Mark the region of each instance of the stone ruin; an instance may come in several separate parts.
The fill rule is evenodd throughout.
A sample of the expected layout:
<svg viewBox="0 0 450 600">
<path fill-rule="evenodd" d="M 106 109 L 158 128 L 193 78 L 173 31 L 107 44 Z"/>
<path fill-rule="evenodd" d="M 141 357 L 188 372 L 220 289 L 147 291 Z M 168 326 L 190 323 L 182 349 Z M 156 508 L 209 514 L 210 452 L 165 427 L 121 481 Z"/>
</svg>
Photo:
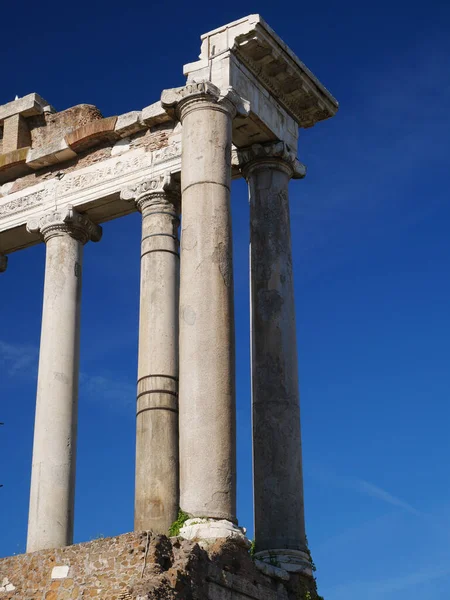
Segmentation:
<svg viewBox="0 0 450 600">
<path fill-rule="evenodd" d="M 60 112 L 35 93 L 0 106 L 0 271 L 6 271 L 8 255 L 43 241 L 47 247 L 26 555 L 0 560 L 0 598 L 185 598 L 238 599 L 313 598 L 316 592 L 305 534 L 295 316 L 289 212 L 288 181 L 305 177 L 305 167 L 297 159 L 298 130 L 334 116 L 339 106 L 334 98 L 259 15 L 251 15 L 203 35 L 199 60 L 184 66 L 186 86 L 163 90 L 160 100 L 140 110 L 105 118 L 93 105 L 79 105 Z M 102 239 L 101 223 L 136 211 L 142 213 L 142 226 L 135 499 L 135 533 L 72 547 L 82 269 L 84 244 Z M 248 184 L 250 204 L 251 357 L 255 535 L 253 561 L 248 554 L 249 543 L 236 518 L 235 358 L 230 190 L 232 178 L 244 177 Z M 177 537 L 166 537 L 180 509 L 186 514 Z"/>
</svg>

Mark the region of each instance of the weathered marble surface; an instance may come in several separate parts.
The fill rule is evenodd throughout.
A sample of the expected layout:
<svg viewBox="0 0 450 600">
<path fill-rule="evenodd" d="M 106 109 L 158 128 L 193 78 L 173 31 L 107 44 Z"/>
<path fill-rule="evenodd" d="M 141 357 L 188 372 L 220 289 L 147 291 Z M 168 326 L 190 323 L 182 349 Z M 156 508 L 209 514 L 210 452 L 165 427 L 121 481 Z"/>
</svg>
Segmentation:
<svg viewBox="0 0 450 600">
<path fill-rule="evenodd" d="M 157 177 L 147 180 L 122 192 L 122 198 L 135 203 L 142 215 L 141 269 L 137 400 L 136 415 L 136 463 L 134 524 L 136 530 L 151 529 L 156 532 L 167 534 L 171 525 L 177 518 L 179 506 L 178 392 L 179 357 L 178 346 L 179 294 L 179 245 L 178 234 L 180 207 L 180 186 L 178 180 L 166 172 Z"/>
<path fill-rule="evenodd" d="M 89 240 L 99 241 L 102 229 L 72 209 L 62 211 L 49 211 L 28 225 L 29 229 L 41 235 L 46 245 L 46 260 L 35 422 L 27 545 L 28 551 L 65 546 L 73 541 L 76 448 L 80 337 L 81 291 L 83 252 L 83 246 Z"/>
<path fill-rule="evenodd" d="M 305 538 L 295 316 L 290 239 L 288 181 L 305 176 L 305 167 L 297 161 L 298 127 L 309 127 L 336 114 L 338 102 L 258 14 L 249 16 L 202 35 L 201 59 L 184 67 L 187 84 L 163 92 L 161 100 L 142 109 L 105 117 L 92 105 L 79 105 L 58 113 L 36 94 L 0 106 L 0 121 L 6 134 L 0 142 L 0 272 L 6 269 L 6 255 L 41 241 L 43 232 L 48 247 L 31 507 L 29 549 L 66 544 L 71 542 L 74 437 L 79 323 L 79 284 L 82 244 L 75 222 L 46 237 L 46 217 L 36 226 L 25 227 L 44 212 L 65 214 L 72 206 L 91 226 L 88 238 L 99 224 L 139 209 L 143 214 L 138 400 L 136 527 L 166 531 L 178 508 L 178 474 L 180 478 L 180 507 L 192 517 L 183 530 L 190 537 L 198 534 L 210 540 L 221 534 L 243 538 L 236 526 L 236 462 L 233 279 L 230 192 L 231 176 L 248 178 L 250 193 L 254 487 L 256 547 L 259 558 L 269 563 L 274 557 L 287 570 L 310 570 Z M 181 208 L 170 198 L 164 182 L 178 180 L 181 172 Z M 177 214 L 182 213 L 180 295 L 178 303 Z M 180 471 L 177 460 L 177 393 L 178 359 L 180 382 Z M 41 482 L 44 505 L 41 522 L 36 498 Z M 217 591 L 217 598 L 238 598 L 240 591 Z M 57 433 L 48 441 L 47 422 Z"/>
<path fill-rule="evenodd" d="M 291 177 L 304 175 L 292 153 L 282 143 L 252 146 L 240 153 L 243 172 L 249 184 L 250 210 L 250 245 L 252 378 L 253 476 L 255 513 L 255 552 L 270 551 L 256 556 L 269 560 L 271 552 L 277 555 L 277 561 L 289 554 L 289 563 L 294 562 L 296 551 L 299 570 L 308 566 L 304 514 L 296 329 L 288 187 Z"/>
<path fill-rule="evenodd" d="M 182 210 L 180 300 L 180 507 L 191 516 L 236 520 L 236 473 L 234 308 L 230 198 L 231 172 L 232 119 L 236 113 L 236 106 L 213 85 L 206 83 L 188 84 L 186 88 L 162 92 L 162 104 L 170 110 L 174 109 L 182 124 L 182 157 L 181 176 Z"/>
</svg>

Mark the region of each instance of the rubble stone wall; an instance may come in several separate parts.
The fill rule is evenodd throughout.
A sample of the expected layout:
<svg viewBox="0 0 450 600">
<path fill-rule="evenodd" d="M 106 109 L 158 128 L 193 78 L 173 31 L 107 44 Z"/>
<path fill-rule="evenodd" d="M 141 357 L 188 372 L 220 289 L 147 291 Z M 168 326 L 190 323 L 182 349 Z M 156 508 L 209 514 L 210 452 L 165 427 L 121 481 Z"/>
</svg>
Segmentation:
<svg viewBox="0 0 450 600">
<path fill-rule="evenodd" d="M 149 532 L 135 532 L 52 550 L 47 550 L 0 559 L 0 600 L 74 600 L 95 598 L 105 600 L 162 600 L 166 599 L 191 600 L 292 600 L 300 598 L 298 587 L 264 575 L 256 568 L 247 550 L 232 540 L 219 540 L 207 551 L 201 549 L 197 543 L 177 538 L 169 538 Z"/>
</svg>

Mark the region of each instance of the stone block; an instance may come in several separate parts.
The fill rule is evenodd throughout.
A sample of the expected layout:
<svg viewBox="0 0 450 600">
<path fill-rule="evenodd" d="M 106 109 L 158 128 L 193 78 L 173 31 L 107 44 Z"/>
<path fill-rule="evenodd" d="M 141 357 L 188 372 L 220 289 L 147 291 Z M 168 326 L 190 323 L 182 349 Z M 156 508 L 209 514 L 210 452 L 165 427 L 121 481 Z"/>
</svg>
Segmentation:
<svg viewBox="0 0 450 600">
<path fill-rule="evenodd" d="M 170 116 L 167 113 L 162 106 L 160 100 L 146 107 L 142 111 L 142 121 L 149 127 L 157 125 L 171 120 Z"/>
<path fill-rule="evenodd" d="M 2 150 L 4 154 L 18 149 L 31 146 L 31 138 L 28 126 L 24 117 L 19 114 L 16 114 L 4 120 L 3 127 L 3 145 Z"/>
<path fill-rule="evenodd" d="M 0 155 L 0 184 L 18 177 L 22 176 L 30 171 L 30 169 L 26 164 L 26 160 L 29 148 L 23 148 Z"/>
<path fill-rule="evenodd" d="M 67 577 L 69 572 L 69 568 L 71 568 L 67 565 L 63 565 L 61 566 L 57 566 L 53 567 L 51 574 L 51 579 L 63 579 Z"/>
<path fill-rule="evenodd" d="M 141 111 L 132 111 L 118 116 L 115 128 L 116 133 L 122 137 L 124 137 L 132 135 L 143 129 L 146 129 L 141 117 Z"/>
<path fill-rule="evenodd" d="M 293 128 L 290 120 L 300 127 L 310 127 L 317 122 L 334 116 L 338 109 L 338 102 L 259 15 L 251 15 L 207 33 L 202 36 L 201 52 L 199 61 L 185 65 L 184 74 L 188 76 L 188 82 L 207 80 L 212 82 L 222 90 L 231 86 L 245 99 L 251 102 L 253 116 L 257 118 L 281 140 L 292 143 L 282 134 Z M 296 133 L 289 131 L 289 135 L 296 137 Z M 239 145 L 239 141 L 233 138 L 234 144 Z"/>
<path fill-rule="evenodd" d="M 114 116 L 91 122 L 73 131 L 65 136 L 66 143 L 74 150 L 78 152 L 85 150 L 93 146 L 97 145 L 102 141 L 114 141 L 119 139 L 119 135 L 115 132 L 115 127 L 117 120 L 117 116 Z"/>
<path fill-rule="evenodd" d="M 32 148 L 29 150 L 27 158 L 27 163 L 32 169 L 36 170 L 51 165 L 70 160 L 78 155 L 72 150 L 64 139 L 60 139 L 55 141 L 44 147 Z"/>
<path fill-rule="evenodd" d="M 99 109 L 93 105 L 85 104 L 81 104 L 69 108 L 59 112 L 51 113 L 47 113 L 28 119 L 31 132 L 32 148 L 43 147 L 48 145 L 55 141 L 60 139 L 75 130 L 91 122 L 103 119 L 103 115 Z"/>
<path fill-rule="evenodd" d="M 43 112 L 44 107 L 49 106 L 49 104 L 42 97 L 35 93 L 32 93 L 0 106 L 0 123 L 9 117 L 19 114 L 24 117 L 28 117 L 40 114 Z"/>
</svg>

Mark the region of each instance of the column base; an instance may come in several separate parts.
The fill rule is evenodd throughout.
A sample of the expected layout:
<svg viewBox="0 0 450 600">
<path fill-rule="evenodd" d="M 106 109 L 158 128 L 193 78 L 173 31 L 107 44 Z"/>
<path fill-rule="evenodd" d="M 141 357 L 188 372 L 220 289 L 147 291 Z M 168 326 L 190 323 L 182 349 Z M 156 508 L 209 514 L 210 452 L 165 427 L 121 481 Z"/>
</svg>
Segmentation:
<svg viewBox="0 0 450 600">
<path fill-rule="evenodd" d="M 312 577 L 313 574 L 312 567 L 308 554 L 299 550 L 287 549 L 274 549 L 272 550 L 266 550 L 255 553 L 254 557 L 258 560 L 292 573 L 301 573 Z"/>
<path fill-rule="evenodd" d="M 213 542 L 219 538 L 231 538 L 237 541 L 245 547 L 250 549 L 251 543 L 245 535 L 245 529 L 239 527 L 230 521 L 223 519 L 218 520 L 209 518 L 191 518 L 186 521 L 180 531 L 179 536 L 189 540 L 194 540 L 202 542 L 206 545 Z"/>
</svg>

